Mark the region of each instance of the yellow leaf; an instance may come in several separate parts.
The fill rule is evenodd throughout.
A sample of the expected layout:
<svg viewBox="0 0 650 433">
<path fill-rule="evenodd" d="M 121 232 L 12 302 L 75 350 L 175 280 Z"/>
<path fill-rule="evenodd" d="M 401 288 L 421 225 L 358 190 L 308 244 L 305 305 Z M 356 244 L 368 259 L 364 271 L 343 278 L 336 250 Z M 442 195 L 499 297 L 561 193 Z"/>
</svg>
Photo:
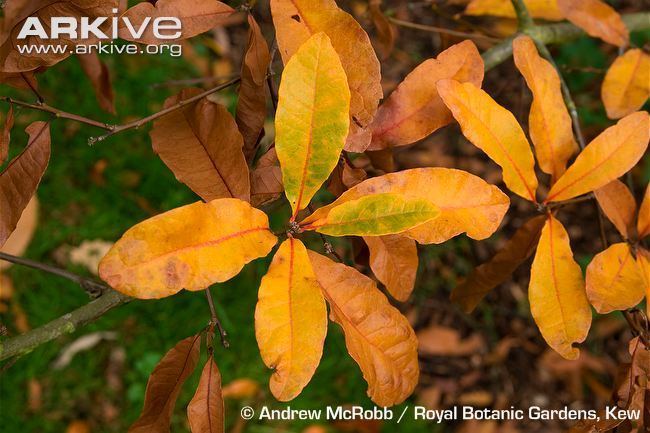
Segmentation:
<svg viewBox="0 0 650 433">
<path fill-rule="evenodd" d="M 487 15 L 511 18 L 516 18 L 515 10 L 510 0 L 471 0 L 465 10 L 465 14 L 475 16 Z M 525 0 L 524 2 L 528 10 L 532 17 L 556 21 L 562 20 L 563 17 L 557 5 L 557 0 Z"/>
<path fill-rule="evenodd" d="M 611 44 L 621 47 L 628 45 L 629 41 L 629 32 L 619 14 L 611 7 L 601 0 L 557 0 L 558 6 L 563 16 L 571 22 L 591 36 L 599 38 Z"/>
<path fill-rule="evenodd" d="M 650 96 L 650 56 L 641 49 L 631 49 L 615 60 L 606 73 L 601 90 L 602 99 L 609 118 L 616 119 L 623 117 L 641 108 Z"/>
<path fill-rule="evenodd" d="M 410 144 L 425 137 L 452 121 L 453 117 L 438 95 L 435 84 L 440 79 L 452 78 L 460 82 L 470 81 L 480 88 L 483 80 L 484 70 L 483 61 L 474 43 L 467 40 L 445 50 L 435 59 L 428 59 L 411 71 L 398 87 L 380 107 L 371 125 L 372 141 L 367 150 L 378 150 L 390 147 Z"/>
<path fill-rule="evenodd" d="M 407 319 L 396 309 L 390 305 L 387 299 L 378 289 L 373 281 L 360 273 L 355 269 L 333 261 L 309 250 L 309 256 L 324 295 L 330 306 L 330 318 L 343 328 L 348 351 L 359 366 L 368 385 L 368 394 L 374 403 L 380 406 L 391 406 L 403 402 L 413 391 L 418 381 L 419 371 L 417 352 L 417 338 Z"/>
<path fill-rule="evenodd" d="M 434 219 L 440 215 L 440 210 L 427 199 L 407 197 L 401 194 L 392 193 L 369 194 L 355 200 L 346 201 L 332 208 L 328 213 L 326 217 L 303 227 L 304 230 L 315 230 L 322 233 L 334 236 L 346 236 L 350 235 L 363 236 L 379 236 L 400 233 Z"/>
<path fill-rule="evenodd" d="M 552 180 L 556 180 L 566 171 L 566 165 L 571 156 L 577 152 L 578 147 L 573 135 L 571 119 L 562 96 L 559 77 L 556 68 L 546 60 L 540 57 L 533 40 L 527 36 L 519 36 L 513 42 L 513 55 L 516 66 L 524 77 L 533 95 L 533 101 L 530 109 L 529 120 L 530 136 L 533 142 L 538 162 L 542 171 L 552 175 Z"/>
<path fill-rule="evenodd" d="M 460 83 L 454 80 L 442 80 L 437 83 L 438 91 L 443 100 L 461 126 L 462 132 L 471 142 L 482 150 L 503 169 L 503 180 L 510 190 L 526 199 L 536 202 L 535 193 L 538 184 L 534 169 L 534 160 L 530 146 L 523 131 L 514 116 L 507 110 L 495 102 L 488 94 L 471 83 Z"/>
<path fill-rule="evenodd" d="M 347 150 L 361 152 L 369 145 L 370 134 L 364 134 L 365 130 L 372 120 L 383 93 L 380 82 L 380 65 L 367 34 L 355 19 L 337 6 L 335 0 L 271 0 L 271 9 L 279 50 L 285 63 L 291 58 L 301 45 L 313 35 L 319 32 L 326 33 L 339 56 L 346 74 L 352 97 L 350 103 L 350 135 Z M 359 134 L 363 139 L 357 138 Z"/>
<path fill-rule="evenodd" d="M 543 229 L 532 266 L 529 288 L 529 298 L 532 315 L 544 338 L 551 347 L 566 359 L 577 359 L 580 351 L 572 345 L 584 341 L 590 328 L 592 316 L 590 307 L 585 292 L 585 284 L 580 266 L 574 261 L 567 232 L 558 220 L 550 215 Z"/>
<path fill-rule="evenodd" d="M 574 162 L 552 187 L 545 202 L 556 202 L 570 199 L 597 189 L 620 177 L 628 171 L 636 164 L 646 151 L 650 134 L 650 118 L 647 112 L 640 111 L 629 115 L 622 119 L 615 125 L 608 128 L 591 142 L 578 156 Z"/>
<path fill-rule="evenodd" d="M 636 218 L 636 202 L 634 197 L 625 184 L 618 180 L 614 180 L 606 185 L 594 191 L 595 196 L 603 212 L 625 239 L 629 238 L 633 231 Z"/>
<path fill-rule="evenodd" d="M 320 361 L 327 329 L 327 311 L 322 292 L 311 265 L 306 249 L 300 240 L 289 238 L 282 243 L 275 255 L 267 273 L 263 278 L 259 290 L 259 297 L 255 313 L 255 332 L 261 355 L 266 365 L 274 370 L 270 383 L 270 388 L 274 396 L 281 401 L 289 401 L 297 396 L 311 379 Z"/>
<path fill-rule="evenodd" d="M 329 38 L 323 33 L 318 33 L 309 39 L 286 64 L 279 89 L 279 98 L 275 121 L 276 131 L 276 151 L 281 166 L 286 195 L 295 214 L 306 206 L 337 164 L 348 131 L 349 121 L 348 117 L 350 97 L 345 74 L 338 56 L 331 44 Z"/>
<path fill-rule="evenodd" d="M 144 221 L 130 228 L 114 245 L 99 264 L 99 276 L 116 290 L 133 297 L 145 299 L 166 297 L 175 294 L 183 288 L 194 291 L 204 289 L 212 284 L 225 281 L 238 274 L 244 265 L 256 258 L 266 256 L 278 240 L 269 230 L 267 215 L 239 199 L 217 199 L 208 203 L 198 202 L 177 208 Z"/>
<path fill-rule="evenodd" d="M 423 244 L 434 243 L 441 243 L 464 232 L 473 239 L 484 239 L 490 236 L 498 227 L 509 206 L 509 198 L 496 187 L 469 173 L 460 170 L 444 168 L 417 168 L 389 174 L 365 180 L 347 191 L 332 204 L 320 208 L 301 223 L 305 225 L 326 217 L 332 208 L 348 201 L 356 200 L 368 194 L 391 193 L 403 194 L 404 197 L 426 199 L 439 208 L 441 216 L 403 234 Z"/>
<path fill-rule="evenodd" d="M 589 301 L 599 313 L 604 314 L 616 310 L 624 310 L 636 306 L 643 298 L 645 294 L 645 283 L 641 270 L 626 243 L 618 243 L 612 245 L 604 251 L 596 255 L 588 266 L 586 274 L 586 291 Z"/>
<path fill-rule="evenodd" d="M 650 234 L 650 184 L 646 189 L 643 201 L 639 209 L 637 224 L 637 232 L 640 239 L 642 239 Z"/>
<path fill-rule="evenodd" d="M 418 265 L 417 247 L 415 241 L 401 235 L 388 235 L 386 236 L 368 236 L 363 238 L 369 249 L 369 264 L 374 274 L 381 283 L 385 285 L 387 290 L 396 300 L 404 302 L 408 299 L 414 288 Z"/>
</svg>

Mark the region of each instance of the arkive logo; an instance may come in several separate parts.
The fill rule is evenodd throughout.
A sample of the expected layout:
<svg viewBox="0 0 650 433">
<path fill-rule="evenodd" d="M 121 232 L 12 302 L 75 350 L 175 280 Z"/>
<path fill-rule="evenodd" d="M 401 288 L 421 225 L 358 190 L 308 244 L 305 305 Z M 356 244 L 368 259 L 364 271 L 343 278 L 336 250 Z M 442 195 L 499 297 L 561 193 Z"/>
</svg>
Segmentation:
<svg viewBox="0 0 650 433">
<path fill-rule="evenodd" d="M 131 22 L 130 18 L 125 16 L 117 16 L 119 10 L 115 8 L 111 10 L 116 15 L 112 17 L 97 17 L 93 18 L 85 17 L 50 17 L 49 32 L 38 17 L 27 17 L 16 39 L 25 39 L 31 36 L 54 40 L 64 37 L 71 39 L 85 39 L 96 38 L 100 40 L 118 39 L 120 32 L 128 32 L 132 41 L 141 38 L 147 29 L 151 27 L 154 37 L 163 40 L 178 39 L 181 35 L 182 21 L 176 17 L 145 17 L 140 24 Z M 105 33 L 100 27 L 110 21 L 110 34 Z"/>
</svg>

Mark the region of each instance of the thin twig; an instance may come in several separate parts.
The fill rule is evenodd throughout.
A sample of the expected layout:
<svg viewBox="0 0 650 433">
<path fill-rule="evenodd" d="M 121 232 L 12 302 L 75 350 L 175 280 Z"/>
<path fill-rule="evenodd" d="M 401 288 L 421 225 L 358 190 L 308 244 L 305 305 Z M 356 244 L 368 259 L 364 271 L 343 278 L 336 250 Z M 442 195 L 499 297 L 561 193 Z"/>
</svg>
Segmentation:
<svg viewBox="0 0 650 433">
<path fill-rule="evenodd" d="M 49 113 L 58 118 L 63 118 L 86 124 L 92 126 L 106 130 L 110 130 L 115 127 L 109 124 L 91 119 L 55 108 L 43 103 L 31 103 L 11 98 L 12 97 L 0 97 L 0 101 L 2 101 L 24 107 Z"/>
<path fill-rule="evenodd" d="M 222 345 L 226 348 L 229 348 L 229 343 L 227 339 L 227 333 L 223 327 L 219 319 L 215 308 L 214 303 L 211 292 L 209 286 L 205 291 L 211 315 L 210 326 L 216 326 L 219 331 Z"/>
<path fill-rule="evenodd" d="M 500 39 L 485 35 L 476 33 L 468 33 L 449 29 L 441 27 L 432 26 L 410 22 L 387 16 L 388 21 L 399 26 L 429 32 L 445 34 L 471 39 L 483 39 L 499 43 Z"/>
</svg>

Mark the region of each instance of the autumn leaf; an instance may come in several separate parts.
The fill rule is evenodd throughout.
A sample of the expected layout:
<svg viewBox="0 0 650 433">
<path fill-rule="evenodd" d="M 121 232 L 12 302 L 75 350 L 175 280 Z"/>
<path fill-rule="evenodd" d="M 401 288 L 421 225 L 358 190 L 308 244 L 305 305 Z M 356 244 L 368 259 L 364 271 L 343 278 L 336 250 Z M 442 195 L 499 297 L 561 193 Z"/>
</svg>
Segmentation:
<svg viewBox="0 0 650 433">
<path fill-rule="evenodd" d="M 0 134 L 0 165 L 4 164 L 8 157 L 8 153 L 10 141 L 11 133 L 14 123 L 14 115 L 13 104 L 11 104 L 5 118 L 3 128 Z"/>
<path fill-rule="evenodd" d="M 605 215 L 617 229 L 625 239 L 628 239 L 634 231 L 634 226 L 636 219 L 636 202 L 634 197 L 625 184 L 618 180 L 614 180 L 600 188 L 596 189 L 594 193 L 600 207 Z"/>
<path fill-rule="evenodd" d="M 453 290 L 451 294 L 451 301 L 459 304 L 465 312 L 471 313 L 485 295 L 499 285 L 510 279 L 517 268 L 533 254 L 540 238 L 541 232 L 546 220 L 545 216 L 541 215 L 528 221 L 518 229 L 515 233 L 499 250 L 489 261 L 479 266 L 465 279 L 460 282 Z"/>
<path fill-rule="evenodd" d="M 279 198 L 284 191 L 282 180 L 282 174 L 277 157 L 275 148 L 272 148 L 259 158 L 255 167 L 251 172 L 251 205 L 257 207 L 266 204 Z"/>
<path fill-rule="evenodd" d="M 585 292 L 585 284 L 580 267 L 573 258 L 568 235 L 562 224 L 554 217 L 549 215 L 543 229 L 532 266 L 529 287 L 529 299 L 532 315 L 544 338 L 551 348 L 567 359 L 573 360 L 578 358 L 580 351 L 573 345 L 584 341 L 588 333 L 592 319 L 591 310 Z"/>
<path fill-rule="evenodd" d="M 300 240 L 289 238 L 282 243 L 275 255 L 267 273 L 261 281 L 255 315 L 255 331 L 261 355 L 266 365 L 274 370 L 270 383 L 270 388 L 274 396 L 281 401 L 290 401 L 298 395 L 311 379 L 321 359 L 327 328 L 327 310 L 321 289 L 315 275 L 305 247 Z"/>
<path fill-rule="evenodd" d="M 129 428 L 128 433 L 169 433 L 171 417 L 174 407 L 182 386 L 195 369 L 198 361 L 200 349 L 200 334 L 182 340 L 166 353 L 150 375 L 145 394 L 144 405 L 142 412 L 137 421 Z"/>
<path fill-rule="evenodd" d="M 239 199 L 219 199 L 206 203 L 198 202 L 177 208 L 144 221 L 127 230 L 101 261 L 99 267 L 99 276 L 116 290 L 133 297 L 145 299 L 167 297 L 184 288 L 188 290 L 202 290 L 215 283 L 226 281 L 239 273 L 246 263 L 268 254 L 277 241 L 276 237 L 269 231 L 267 215 Z"/>
<path fill-rule="evenodd" d="M 181 182 L 187 185 L 205 201 L 233 197 L 248 201 L 250 197 L 250 188 L 248 167 L 242 150 L 243 139 L 232 116 L 224 106 L 204 98 L 197 102 L 174 111 L 156 120 L 150 133 L 153 149 Z M 164 106 L 166 108 L 201 93 L 200 89 L 188 88 L 166 100 Z"/>
<path fill-rule="evenodd" d="M 625 116 L 641 108 L 650 96 L 650 56 L 641 49 L 630 49 L 614 61 L 607 71 L 601 89 L 602 98 L 608 117 L 612 119 L 617 119 Z"/>
<path fill-rule="evenodd" d="M 377 288 L 373 281 L 360 273 L 355 269 L 333 261 L 310 250 L 309 257 L 326 299 L 330 306 L 330 318 L 342 327 L 348 351 L 359 366 L 368 385 L 368 394 L 374 403 L 380 406 L 391 406 L 403 402 L 413 391 L 418 381 L 419 371 L 417 352 L 417 338 L 407 319 L 396 309 L 390 305 L 387 299 Z"/>
<path fill-rule="evenodd" d="M 391 53 L 394 47 L 396 36 L 397 38 L 397 29 L 390 22 L 384 13 L 382 12 L 381 7 L 382 0 L 370 0 L 368 5 L 370 16 L 376 31 L 377 37 L 377 41 L 380 45 L 380 50 L 382 53 L 382 58 L 387 58 Z"/>
<path fill-rule="evenodd" d="M 379 236 L 400 233 L 425 223 L 434 219 L 440 215 L 440 210 L 428 200 L 420 198 L 413 198 L 395 193 L 382 193 L 363 196 L 355 200 L 346 201 L 332 208 L 324 219 L 315 221 L 309 225 L 301 226 L 305 230 L 315 230 L 322 233 L 334 236 Z"/>
<path fill-rule="evenodd" d="M 246 53 L 242 62 L 241 81 L 239 89 L 236 116 L 236 121 L 244 141 L 244 154 L 249 161 L 253 158 L 263 129 L 267 113 L 266 96 L 266 77 L 271 59 L 267 43 L 255 19 L 249 13 L 248 18 L 249 29 Z"/>
<path fill-rule="evenodd" d="M 578 156 L 574 162 L 552 187 L 545 202 L 556 202 L 570 199 L 602 187 L 626 173 L 636 164 L 646 151 L 650 137 L 650 117 L 647 112 L 640 111 L 629 115 L 622 119 L 615 125 L 608 128 L 591 142 Z"/>
<path fill-rule="evenodd" d="M 637 248 L 637 264 L 641 272 L 644 281 L 644 285 L 646 301 L 646 312 L 650 314 L 650 251 L 643 248 Z"/>
<path fill-rule="evenodd" d="M 35 71 L 30 71 L 14 73 L 5 73 L 0 70 L 0 83 L 19 89 L 31 90 L 31 88 L 38 89 L 38 83 L 35 76 Z M 0 34 L 0 42 L 2 38 Z M 0 60 L 2 57 L 0 55 Z"/>
<path fill-rule="evenodd" d="M 482 150 L 503 169 L 503 180 L 510 190 L 526 199 L 536 202 L 535 194 L 538 184 L 534 169 L 534 159 L 526 136 L 512 113 L 496 103 L 488 94 L 471 83 L 460 83 L 454 80 L 442 80 L 437 83 L 438 92 L 460 125 L 463 133 L 471 142 Z"/>
<path fill-rule="evenodd" d="M 533 101 L 530 109 L 529 120 L 529 132 L 534 145 L 537 158 L 541 170 L 552 175 L 552 180 L 556 180 L 566 171 L 566 165 L 571 156 L 577 152 L 578 147 L 573 135 L 571 119 L 562 96 L 558 72 L 548 61 L 540 57 L 532 39 L 527 36 L 519 36 L 513 42 L 513 57 L 517 67 L 524 77 L 533 95 Z"/>
<path fill-rule="evenodd" d="M 373 273 L 386 288 L 393 298 L 402 302 L 407 301 L 414 288 L 418 265 L 417 247 L 415 241 L 401 235 L 388 235 L 386 236 L 367 236 L 363 238 L 369 249 L 369 263 Z"/>
<path fill-rule="evenodd" d="M 110 113 L 115 114 L 114 97 L 109 70 L 105 63 L 101 61 L 96 52 L 86 54 L 81 54 L 77 55 L 83 70 L 90 80 L 94 90 L 97 99 L 101 108 Z"/>
<path fill-rule="evenodd" d="M 0 175 L 0 247 L 2 247 L 15 228 L 23 211 L 34 194 L 47 167 L 51 151 L 51 144 L 49 123 L 38 121 L 30 124 L 25 130 L 29 136 L 29 140 L 23 151 L 11 161 Z"/>
<path fill-rule="evenodd" d="M 222 394 L 221 377 L 218 367 L 211 355 L 209 357 L 202 371 L 201 377 L 195 393 L 187 408 L 187 415 L 190 427 L 192 433 L 222 433 L 225 431 L 224 420 L 224 403 Z"/>
<path fill-rule="evenodd" d="M 313 196 L 336 166 L 348 132 L 348 114 L 350 99 L 345 73 L 338 56 L 325 33 L 318 33 L 309 39 L 286 64 L 279 89 L 279 99 L 275 122 L 276 128 L 276 150 L 281 167 L 286 195 L 291 205 L 294 218 L 298 211 L 306 207 Z"/>
<path fill-rule="evenodd" d="M 510 18 L 516 18 L 516 16 L 514 8 L 509 0 L 471 0 L 464 11 L 466 15 L 476 16 L 487 15 Z M 557 0 L 523 0 L 531 16 L 537 18 L 541 18 L 547 20 L 558 21 L 564 18 L 557 5 Z"/>
<path fill-rule="evenodd" d="M 650 185 L 646 187 L 645 194 L 641 205 L 639 208 L 637 224 L 637 232 L 640 239 L 642 239 L 650 234 Z"/>
<path fill-rule="evenodd" d="M 372 141 L 367 150 L 378 150 L 389 147 L 410 144 L 425 137 L 452 121 L 453 117 L 438 94 L 435 84 L 438 80 L 452 78 L 460 82 L 471 82 L 480 87 L 482 83 L 484 71 L 483 61 L 474 43 L 467 40 L 446 49 L 435 59 L 428 59 L 411 71 L 400 85 L 379 108 L 370 128 L 372 133 Z"/>
<path fill-rule="evenodd" d="M 332 208 L 348 201 L 356 200 L 368 194 L 395 193 L 403 195 L 408 198 L 415 198 L 428 200 L 440 210 L 440 216 L 427 223 L 407 231 L 405 235 L 423 244 L 434 243 L 441 243 L 461 233 L 465 233 L 473 239 L 484 239 L 490 236 L 498 227 L 509 206 L 509 199 L 497 187 L 488 184 L 480 178 L 464 171 L 444 168 L 416 168 L 380 176 L 363 181 L 347 191 L 333 203 L 318 209 L 300 224 L 306 225 L 325 218 Z"/>
<path fill-rule="evenodd" d="M 124 12 L 119 23 L 118 34 L 120 38 L 130 41 L 154 45 L 187 39 L 207 31 L 217 26 L 225 24 L 230 16 L 236 11 L 231 7 L 217 0 L 157 0 L 156 2 L 142 1 Z M 132 28 L 140 29 L 147 18 L 151 21 L 162 17 L 174 17 L 181 21 L 180 37 L 172 39 L 162 39 L 155 36 L 153 26 L 148 26 L 140 36 L 135 39 L 123 18 L 129 18 Z M 172 35 L 179 30 L 163 30 L 159 33 L 165 35 Z"/>
<path fill-rule="evenodd" d="M 620 16 L 615 10 L 602 0 L 557 0 L 558 7 L 564 17 L 591 36 L 599 38 L 611 44 L 621 47 L 628 45 L 629 41 L 629 32 Z"/>
<path fill-rule="evenodd" d="M 0 252 L 16 256 L 23 256 L 33 237 L 38 224 L 39 214 L 39 202 L 35 193 L 23 211 L 17 223 L 16 227 L 7 240 L 0 248 Z M 7 261 L 0 261 L 0 275 L 2 271 L 12 266 L 12 263 Z"/>
<path fill-rule="evenodd" d="M 604 251 L 596 255 L 588 266 L 586 274 L 586 291 L 589 301 L 599 313 L 605 314 L 615 310 L 624 310 L 636 306 L 643 298 L 645 294 L 645 284 L 643 275 L 632 254 L 628 245 L 624 243 L 618 243 L 612 245 Z"/>
<path fill-rule="evenodd" d="M 351 95 L 350 108 L 350 129 L 346 151 L 363 152 L 369 143 L 370 135 L 365 129 L 371 122 L 383 93 L 380 82 L 380 65 L 367 34 L 355 19 L 337 6 L 335 0 L 271 0 L 271 9 L 279 50 L 285 63 L 296 53 L 303 43 L 315 34 L 323 31 L 330 39 L 333 47 L 340 58 L 348 83 Z"/>
</svg>

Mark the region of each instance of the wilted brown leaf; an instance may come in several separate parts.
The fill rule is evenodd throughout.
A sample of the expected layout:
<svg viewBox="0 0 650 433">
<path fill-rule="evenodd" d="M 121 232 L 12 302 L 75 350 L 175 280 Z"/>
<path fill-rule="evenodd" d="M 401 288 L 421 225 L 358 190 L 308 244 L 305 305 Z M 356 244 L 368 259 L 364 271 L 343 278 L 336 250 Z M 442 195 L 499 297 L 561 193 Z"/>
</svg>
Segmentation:
<svg viewBox="0 0 650 433">
<path fill-rule="evenodd" d="M 77 56 L 83 70 L 90 80 L 94 90 L 97 99 L 101 108 L 110 113 L 115 114 L 114 97 L 109 70 L 105 63 L 101 61 L 96 52 L 88 54 L 81 54 Z"/>
<path fill-rule="evenodd" d="M 195 393 L 187 408 L 187 414 L 192 433 L 223 433 L 225 429 L 224 422 L 224 404 L 221 385 L 221 376 L 218 368 L 212 356 L 210 356 L 203 369 L 200 380 Z"/>
<path fill-rule="evenodd" d="M 13 104 L 11 104 L 5 118 L 4 125 L 2 131 L 0 135 L 0 166 L 7 160 L 10 141 L 11 130 L 12 130 L 14 123 L 14 117 Z"/>
<path fill-rule="evenodd" d="M 367 236 L 363 238 L 367 245 L 370 253 L 369 264 L 376 278 L 385 285 L 389 293 L 397 300 L 404 302 L 408 299 L 414 287 L 418 264 L 417 246 L 415 241 L 400 235 L 388 235 L 384 236 Z"/>
<path fill-rule="evenodd" d="M 455 329 L 437 325 L 432 325 L 421 330 L 417 334 L 419 345 L 419 353 L 426 355 L 441 356 L 449 357 L 452 356 L 469 356 L 480 352 L 485 349 L 485 343 L 482 337 L 478 334 L 473 334 L 466 338 L 461 338 L 460 332 Z"/>
<path fill-rule="evenodd" d="M 255 168 L 251 172 L 251 203 L 254 207 L 258 207 L 279 198 L 284 190 L 282 180 L 282 174 L 274 147 L 260 157 Z"/>
</svg>

